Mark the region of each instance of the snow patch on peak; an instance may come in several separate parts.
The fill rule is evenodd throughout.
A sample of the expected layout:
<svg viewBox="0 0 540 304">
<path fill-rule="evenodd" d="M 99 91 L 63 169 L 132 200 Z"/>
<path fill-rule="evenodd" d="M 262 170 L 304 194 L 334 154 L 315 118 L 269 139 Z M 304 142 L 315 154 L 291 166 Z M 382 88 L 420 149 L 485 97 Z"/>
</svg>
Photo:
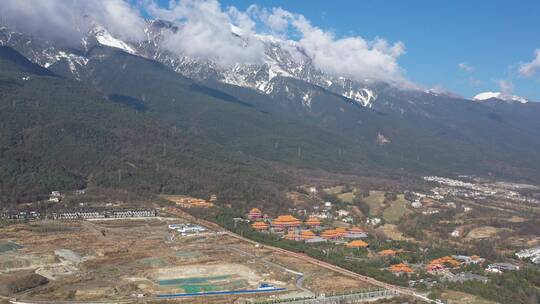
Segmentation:
<svg viewBox="0 0 540 304">
<path fill-rule="evenodd" d="M 242 29 L 232 24 L 230 24 L 230 29 L 232 34 L 237 36 L 241 37 L 243 36 L 243 32 Z"/>
<path fill-rule="evenodd" d="M 472 100 L 478 101 L 482 101 L 492 99 L 496 99 L 505 101 L 510 102 L 516 102 L 521 103 L 523 104 L 528 102 L 528 100 L 522 97 L 508 94 L 499 92 L 493 92 L 489 91 L 487 92 L 479 93 L 472 98 Z"/>
<path fill-rule="evenodd" d="M 372 103 L 376 98 L 376 97 L 373 91 L 366 88 L 362 88 L 364 89 L 356 90 L 350 90 L 344 93 L 343 96 L 356 101 L 361 105 L 364 107 L 372 108 Z"/>
<path fill-rule="evenodd" d="M 310 93 L 311 92 L 306 92 L 303 96 L 302 95 L 303 105 L 309 107 L 307 108 L 311 108 L 312 101 L 312 97 Z"/>
<path fill-rule="evenodd" d="M 102 28 L 98 28 L 95 35 L 98 42 L 102 45 L 120 49 L 132 54 L 136 53 L 135 49 L 123 41 L 118 39 L 114 37 L 108 32 L 106 30 Z"/>
</svg>

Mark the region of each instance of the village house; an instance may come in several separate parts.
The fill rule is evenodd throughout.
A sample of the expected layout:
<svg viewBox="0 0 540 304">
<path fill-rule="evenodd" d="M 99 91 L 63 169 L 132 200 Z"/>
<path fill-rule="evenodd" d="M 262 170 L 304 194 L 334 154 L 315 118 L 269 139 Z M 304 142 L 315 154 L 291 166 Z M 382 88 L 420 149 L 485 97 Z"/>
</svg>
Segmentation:
<svg viewBox="0 0 540 304">
<path fill-rule="evenodd" d="M 394 250 L 390 249 L 385 249 L 387 250 L 382 250 L 378 252 L 378 255 L 382 257 L 386 257 L 395 256 L 398 252 Z"/>
<path fill-rule="evenodd" d="M 492 263 L 494 264 L 489 264 L 487 268 L 485 269 L 487 272 L 494 273 L 501 273 L 505 271 L 514 271 L 519 270 L 519 266 L 514 265 L 509 263 Z"/>
<path fill-rule="evenodd" d="M 530 259 L 532 263 L 539 264 L 540 264 L 540 246 L 539 246 L 528 249 L 525 249 L 520 251 L 515 254 L 517 258 L 524 259 Z"/>
<path fill-rule="evenodd" d="M 389 268 L 389 269 L 393 274 L 398 276 L 403 275 L 407 275 L 413 273 L 414 273 L 413 269 L 405 264 L 403 263 L 398 263 L 400 264 L 391 265 Z"/>
<path fill-rule="evenodd" d="M 269 226 L 266 222 L 262 221 L 255 221 L 251 226 L 254 230 L 259 231 L 267 231 L 269 227 Z"/>
<path fill-rule="evenodd" d="M 312 228 L 316 228 L 320 226 L 321 224 L 321 222 L 319 218 L 312 216 L 307 219 L 304 224 L 307 226 Z"/>
<path fill-rule="evenodd" d="M 381 219 L 376 217 L 372 218 L 367 218 L 366 223 L 375 226 L 381 223 Z"/>
<path fill-rule="evenodd" d="M 422 207 L 423 206 L 421 202 L 419 201 L 421 200 L 416 200 L 411 203 L 411 207 L 417 209 Z"/>
<path fill-rule="evenodd" d="M 281 215 L 276 218 L 276 219 L 272 220 L 271 225 L 275 230 L 281 230 L 300 227 L 301 223 L 300 220 L 299 220 L 295 217 L 291 215 Z"/>
<path fill-rule="evenodd" d="M 338 210 L 337 213 L 338 217 L 345 217 L 349 215 L 349 211 L 342 209 Z"/>
<path fill-rule="evenodd" d="M 262 219 L 262 211 L 258 208 L 253 208 L 249 211 L 248 215 L 248 219 L 252 221 L 253 221 L 257 220 Z"/>
<path fill-rule="evenodd" d="M 429 273 L 434 273 L 452 268 L 458 267 L 462 264 L 452 256 L 446 256 L 444 257 L 438 258 L 431 261 L 426 267 L 426 271 Z"/>
<path fill-rule="evenodd" d="M 354 240 L 346 244 L 346 247 L 349 248 L 357 248 L 355 249 L 368 248 L 369 246 L 369 244 L 361 240 Z"/>
<path fill-rule="evenodd" d="M 351 227 L 344 236 L 345 238 L 350 239 L 366 238 L 367 237 L 367 233 L 362 230 L 361 228 L 357 227 Z"/>
<path fill-rule="evenodd" d="M 471 256 L 461 255 L 453 255 L 452 257 L 456 260 L 466 265 L 473 264 L 481 264 L 486 260 L 476 255 Z"/>
</svg>

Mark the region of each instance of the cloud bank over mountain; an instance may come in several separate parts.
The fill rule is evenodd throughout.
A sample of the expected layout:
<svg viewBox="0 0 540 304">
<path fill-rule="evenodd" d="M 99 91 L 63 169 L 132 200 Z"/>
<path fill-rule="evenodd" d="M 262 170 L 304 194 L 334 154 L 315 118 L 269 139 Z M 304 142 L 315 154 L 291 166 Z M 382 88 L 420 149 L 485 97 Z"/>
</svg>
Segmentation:
<svg viewBox="0 0 540 304">
<path fill-rule="evenodd" d="M 531 77 L 535 75 L 538 72 L 540 72 L 540 49 L 536 49 L 535 52 L 535 57 L 532 61 L 525 63 L 521 64 L 519 68 L 519 73 L 523 76 L 527 77 Z"/>
<path fill-rule="evenodd" d="M 144 20 L 141 16 L 140 11 L 123 0 L 101 0 L 87 1 L 75 0 L 71 1 L 59 0 L 49 0 L 45 1 L 35 0 L 24 1 L 14 0 L 3 0 L 0 4 L 0 16 L 8 25 L 13 26 L 18 30 L 31 33 L 38 36 L 62 41 L 68 44 L 77 44 L 85 33 L 95 24 L 99 24 L 105 27 L 114 35 L 120 38 L 130 40 L 144 38 Z"/>
<path fill-rule="evenodd" d="M 171 51 L 181 55 L 208 59 L 224 65 L 260 63 L 265 60 L 264 48 L 261 41 L 256 37 L 272 35 L 273 39 L 292 40 L 293 51 L 307 54 L 318 69 L 330 74 L 337 74 L 361 81 L 366 80 L 383 81 L 412 86 L 404 77 L 404 71 L 397 61 L 406 51 L 403 42 L 392 43 L 380 38 L 369 40 L 359 36 L 341 37 L 332 32 L 313 25 L 308 19 L 301 15 L 278 8 L 268 9 L 252 5 L 244 12 L 232 6 L 223 8 L 217 0 L 186 0 L 170 1 L 168 7 L 159 6 L 154 0 L 144 0 L 133 2 L 118 0 L 70 1 L 56 0 L 41 1 L 37 0 L 22 1 L 16 0 L 4 0 L 1 5 L 3 18 L 10 26 L 14 26 L 19 30 L 71 44 L 78 43 L 84 34 L 93 26 L 97 24 L 104 26 L 116 37 L 129 41 L 144 38 L 145 17 L 157 18 L 175 22 L 179 25 L 178 31 L 169 33 L 165 38 L 165 46 Z"/>
</svg>

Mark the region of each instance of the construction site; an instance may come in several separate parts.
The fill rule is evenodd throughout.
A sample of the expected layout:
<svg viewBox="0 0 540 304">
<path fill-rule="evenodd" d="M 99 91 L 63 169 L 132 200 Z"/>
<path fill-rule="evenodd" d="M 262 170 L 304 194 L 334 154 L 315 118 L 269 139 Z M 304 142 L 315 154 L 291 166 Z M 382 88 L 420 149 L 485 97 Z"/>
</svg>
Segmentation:
<svg viewBox="0 0 540 304">
<path fill-rule="evenodd" d="M 315 264 L 300 257 L 286 254 L 237 237 L 217 227 L 196 223 L 206 228 L 187 234 L 170 229 L 171 225 L 195 225 L 196 219 L 181 216 L 181 212 L 172 213 L 161 210 L 160 216 L 145 218 L 123 218 L 61 221 L 36 221 L 6 225 L 0 229 L 0 294 L 4 299 L 13 303 L 20 301 L 28 303 L 46 301 L 90 302 L 95 301 L 158 302 L 172 300 L 190 303 L 200 302 L 202 297 L 207 301 L 229 303 L 255 303 L 269 301 L 306 300 L 339 294 L 354 294 L 378 288 L 358 279 Z M 375 297 L 388 297 L 394 294 L 371 292 Z"/>
</svg>

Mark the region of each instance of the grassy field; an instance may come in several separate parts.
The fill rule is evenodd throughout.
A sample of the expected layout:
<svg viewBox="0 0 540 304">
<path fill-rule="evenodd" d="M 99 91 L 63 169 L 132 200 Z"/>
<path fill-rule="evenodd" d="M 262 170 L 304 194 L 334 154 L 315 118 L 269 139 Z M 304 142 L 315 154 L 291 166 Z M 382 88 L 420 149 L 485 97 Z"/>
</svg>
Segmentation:
<svg viewBox="0 0 540 304">
<path fill-rule="evenodd" d="M 348 192 L 337 195 L 338 198 L 343 201 L 347 203 L 352 203 L 352 202 L 355 197 L 355 196 L 354 192 L 350 191 L 352 192 Z"/>
<path fill-rule="evenodd" d="M 489 238 L 494 236 L 498 233 L 500 229 L 490 226 L 481 226 L 483 227 L 479 227 L 475 228 L 468 233 L 467 236 L 468 239 L 480 239 Z"/>
<path fill-rule="evenodd" d="M 393 202 L 392 202 L 391 206 L 385 209 L 383 213 L 383 216 L 386 221 L 390 223 L 395 223 L 399 221 L 401 217 L 402 217 L 412 212 L 405 206 L 407 206 L 407 202 L 405 199 L 403 194 L 401 194 L 397 196 L 397 200 Z"/>
<path fill-rule="evenodd" d="M 369 205 L 370 209 L 370 214 L 371 216 L 380 215 L 381 211 L 382 211 L 382 207 L 384 200 L 384 196 L 385 192 L 383 191 L 369 191 L 370 195 L 366 198 L 365 199 L 366 203 Z"/>
<path fill-rule="evenodd" d="M 328 188 L 322 190 L 328 194 L 334 195 L 342 193 L 344 189 L 344 186 L 338 185 L 340 186 L 336 186 Z"/>
<path fill-rule="evenodd" d="M 385 224 L 385 225 L 378 227 L 377 230 L 381 231 L 390 239 L 399 241 L 402 240 L 413 241 L 413 239 L 403 236 L 403 233 L 399 231 L 396 225 L 392 224 Z"/>
</svg>

